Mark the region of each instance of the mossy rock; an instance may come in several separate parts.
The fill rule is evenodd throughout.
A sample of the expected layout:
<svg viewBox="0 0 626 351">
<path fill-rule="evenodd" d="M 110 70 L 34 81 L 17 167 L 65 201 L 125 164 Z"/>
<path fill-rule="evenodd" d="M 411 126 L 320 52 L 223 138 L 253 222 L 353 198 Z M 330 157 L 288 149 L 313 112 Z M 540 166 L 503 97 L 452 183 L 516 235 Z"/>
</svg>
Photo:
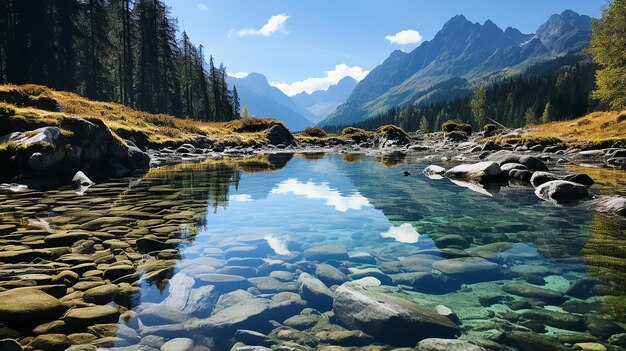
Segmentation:
<svg viewBox="0 0 626 351">
<path fill-rule="evenodd" d="M 450 133 L 454 131 L 461 131 L 465 133 L 467 135 L 471 135 L 472 131 L 472 128 L 470 124 L 455 121 L 451 120 L 447 120 L 449 121 L 444 122 L 442 126 L 442 130 L 447 133 Z"/>
</svg>

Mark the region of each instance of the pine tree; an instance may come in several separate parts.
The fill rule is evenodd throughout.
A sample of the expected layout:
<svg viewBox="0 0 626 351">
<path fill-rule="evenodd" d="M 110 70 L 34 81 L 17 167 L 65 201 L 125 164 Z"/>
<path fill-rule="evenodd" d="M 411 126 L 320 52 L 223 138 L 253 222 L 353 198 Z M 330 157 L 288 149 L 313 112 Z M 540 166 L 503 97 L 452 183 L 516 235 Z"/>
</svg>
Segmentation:
<svg viewBox="0 0 626 351">
<path fill-rule="evenodd" d="M 244 105 L 242 108 L 241 112 L 241 116 L 242 118 L 246 118 L 250 117 L 250 114 L 249 114 L 247 106 Z"/>
<path fill-rule="evenodd" d="M 475 123 L 477 127 L 481 128 L 485 123 L 486 118 L 487 114 L 487 102 L 486 89 L 484 85 L 474 91 L 470 104 Z"/>
<path fill-rule="evenodd" d="M 82 94 L 90 98 L 98 100 L 107 100 L 111 95 L 111 87 L 109 73 L 106 67 L 106 61 L 109 53 L 111 53 L 111 46 L 108 35 L 108 17 L 103 0 L 87 0 L 86 7 L 83 33 L 84 41 L 81 46 L 83 47 L 81 66 L 79 69 L 81 73 L 81 81 L 84 82 L 84 86 L 81 90 Z"/>
<path fill-rule="evenodd" d="M 422 133 L 426 133 L 430 132 L 430 127 L 428 121 L 425 116 L 422 116 L 419 124 L 419 128 Z"/>
<path fill-rule="evenodd" d="M 524 118 L 526 125 L 531 125 L 536 123 L 536 118 L 534 110 L 532 107 L 529 107 L 526 111 L 524 117 Z"/>
<path fill-rule="evenodd" d="M 547 102 L 544 109 L 541 119 L 542 123 L 547 123 L 553 120 L 553 110 L 552 106 L 550 102 Z"/>
<path fill-rule="evenodd" d="M 596 78 L 597 87 L 593 92 L 593 96 L 601 101 L 605 105 L 614 110 L 619 110 L 626 109 L 626 0 L 613 0 L 609 5 L 604 8 L 601 19 L 593 22 L 591 42 L 590 42 L 589 51 L 594 61 L 600 65 L 601 69 L 597 71 Z"/>
<path fill-rule="evenodd" d="M 232 96 L 233 108 L 233 114 L 234 118 L 238 118 L 241 117 L 240 112 L 240 101 L 236 86 L 233 86 Z"/>
</svg>

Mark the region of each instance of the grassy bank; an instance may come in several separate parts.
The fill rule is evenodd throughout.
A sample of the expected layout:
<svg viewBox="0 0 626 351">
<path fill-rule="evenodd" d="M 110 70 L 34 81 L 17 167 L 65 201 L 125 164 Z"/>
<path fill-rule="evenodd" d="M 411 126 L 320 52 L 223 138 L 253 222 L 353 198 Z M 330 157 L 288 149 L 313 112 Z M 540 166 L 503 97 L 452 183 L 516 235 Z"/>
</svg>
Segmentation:
<svg viewBox="0 0 626 351">
<path fill-rule="evenodd" d="M 260 119 L 246 118 L 229 122 L 204 122 L 178 118 L 168 115 L 143 112 L 115 103 L 92 101 L 74 93 L 57 91 L 38 85 L 0 85 L 0 136 L 16 131 L 26 131 L 45 126 L 57 126 L 62 118 L 68 116 L 75 116 L 100 119 L 119 136 L 126 138 L 133 135 L 143 139 L 151 145 L 160 145 L 175 144 L 194 141 L 199 135 L 225 140 L 238 144 L 254 144 L 266 142 L 265 130 L 278 122 L 272 119 Z"/>
<path fill-rule="evenodd" d="M 626 111 L 620 112 L 594 112 L 578 119 L 554 122 L 544 124 L 528 126 L 522 130 L 522 134 L 518 137 L 501 137 L 497 139 L 502 142 L 533 142 L 548 141 L 554 144 L 560 142 L 568 146 L 589 149 L 594 148 L 609 147 L 618 142 L 626 142 Z"/>
</svg>

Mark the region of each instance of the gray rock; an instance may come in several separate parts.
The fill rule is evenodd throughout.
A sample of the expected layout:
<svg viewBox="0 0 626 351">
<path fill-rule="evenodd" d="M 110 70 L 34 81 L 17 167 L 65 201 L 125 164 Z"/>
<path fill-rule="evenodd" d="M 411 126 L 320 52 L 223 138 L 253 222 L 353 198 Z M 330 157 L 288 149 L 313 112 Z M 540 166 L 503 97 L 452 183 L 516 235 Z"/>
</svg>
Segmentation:
<svg viewBox="0 0 626 351">
<path fill-rule="evenodd" d="M 194 340 L 187 338 L 177 338 L 170 340 L 163 344 L 160 348 L 161 351 L 189 351 L 193 350 L 194 344 Z"/>
<path fill-rule="evenodd" d="M 298 289 L 302 298 L 308 301 L 310 305 L 321 311 L 327 311 L 332 307 L 333 301 L 333 293 L 322 281 L 307 273 L 301 273 L 297 281 Z"/>
<path fill-rule="evenodd" d="M 481 148 L 481 151 L 497 151 L 502 150 L 502 146 L 501 146 L 493 141 L 494 140 L 489 140 L 485 142 Z"/>
<path fill-rule="evenodd" d="M 438 176 L 438 178 L 442 178 L 441 177 L 444 173 L 445 175 L 446 169 L 440 166 L 434 165 L 429 165 L 424 169 L 422 173 L 430 178 Z"/>
<path fill-rule="evenodd" d="M 404 285 L 411 286 L 416 291 L 428 294 L 444 294 L 458 290 L 461 286 L 461 283 L 457 280 L 443 274 L 439 274 L 430 272 L 411 272 L 407 273 L 392 274 L 391 277 L 395 285 Z"/>
<path fill-rule="evenodd" d="M 528 170 L 528 166 L 527 168 L 525 165 L 517 163 L 507 163 L 502 165 L 501 164 L 501 168 L 502 172 L 509 172 L 512 170 Z"/>
<path fill-rule="evenodd" d="M 532 310 L 521 311 L 522 317 L 539 323 L 561 329 L 576 331 L 585 331 L 586 327 L 584 319 L 577 315 L 553 311 L 545 309 L 534 309 Z"/>
<path fill-rule="evenodd" d="M 249 330 L 240 329 L 235 332 L 234 337 L 236 341 L 249 345 L 254 345 L 261 346 L 270 347 L 273 343 L 267 335 L 255 331 Z"/>
<path fill-rule="evenodd" d="M 540 198 L 544 200 L 551 200 L 558 203 L 578 201 L 588 198 L 588 192 L 585 186 L 572 182 L 560 180 L 554 180 L 546 183 L 542 184 L 535 189 L 535 194 Z"/>
<path fill-rule="evenodd" d="M 175 309 L 185 314 L 200 316 L 209 315 L 219 296 L 214 285 L 204 285 L 198 288 L 194 288 L 195 280 L 183 273 L 178 273 L 170 279 L 168 287 L 169 295 L 161 303 L 161 304 Z"/>
<path fill-rule="evenodd" d="M 576 183 L 587 186 L 592 186 L 595 182 L 589 175 L 582 173 L 573 173 L 575 174 L 570 174 L 564 177 L 564 180 L 570 181 Z"/>
<path fill-rule="evenodd" d="M 510 283 L 504 285 L 502 289 L 507 293 L 519 296 L 524 297 L 532 298 L 555 304 L 561 304 L 565 299 L 562 293 L 557 291 L 536 287 L 531 285 L 516 283 Z"/>
<path fill-rule="evenodd" d="M 437 261 L 433 263 L 432 268 L 461 281 L 468 282 L 473 282 L 493 280 L 501 278 L 499 265 L 480 257 L 463 257 L 461 258 L 455 258 Z"/>
<path fill-rule="evenodd" d="M 618 196 L 599 196 L 599 197 L 588 202 L 590 206 L 599 212 L 612 214 L 626 217 L 626 197 Z"/>
<path fill-rule="evenodd" d="M 550 181 L 557 180 L 558 178 L 557 176 L 552 173 L 548 172 L 539 171 L 535 172 L 534 172 L 530 180 L 531 184 L 535 187 L 537 187 L 540 185 Z"/>
<path fill-rule="evenodd" d="M 304 251 L 304 255 L 307 259 L 322 262 L 330 260 L 336 260 L 340 261 L 350 259 L 344 247 L 329 245 L 324 246 L 319 246 L 308 249 Z"/>
<path fill-rule="evenodd" d="M 237 290 L 221 296 L 216 303 L 215 308 L 211 316 L 205 319 L 190 320 L 183 325 L 184 329 L 189 330 L 203 330 L 219 332 L 224 330 L 247 329 L 253 328 L 257 330 L 260 328 L 265 328 L 261 322 L 267 323 L 265 316 L 269 308 L 270 300 L 257 297 L 244 290 Z"/>
<path fill-rule="evenodd" d="M 464 340 L 456 339 L 447 339 L 429 338 L 421 341 L 417 344 L 416 349 L 418 351 L 485 351 L 484 348 L 473 344 L 468 341 Z"/>
<path fill-rule="evenodd" d="M 457 166 L 450 169 L 444 174 L 447 177 L 453 179 L 484 181 L 497 177 L 501 174 L 500 166 L 496 163 L 487 161 L 473 164 L 466 164 Z"/>
<path fill-rule="evenodd" d="M 513 169 L 508 172 L 509 178 L 521 181 L 526 183 L 530 183 L 531 177 L 532 179 L 533 172 L 529 171 L 530 170 L 517 169 Z"/>
<path fill-rule="evenodd" d="M 294 138 L 288 129 L 281 124 L 279 125 L 275 125 L 270 128 L 266 133 L 266 137 L 269 141 L 271 145 L 287 145 L 294 141 Z"/>
<path fill-rule="evenodd" d="M 508 163 L 516 163 L 521 164 L 525 166 L 529 169 L 535 171 L 548 171 L 548 167 L 539 159 L 535 157 L 526 155 L 519 154 L 506 150 L 502 150 L 494 153 L 490 155 L 485 159 L 488 161 L 493 161 L 497 163 L 501 166 Z"/>
<path fill-rule="evenodd" d="M 338 269 L 328 264 L 322 263 L 317 265 L 315 272 L 315 276 L 317 277 L 328 286 L 344 284 L 343 283 L 350 280 L 348 276 Z"/>
<path fill-rule="evenodd" d="M 360 285 L 352 283 L 346 283 L 337 288 L 334 298 L 333 309 L 335 316 L 340 323 L 350 329 L 361 330 L 381 341 L 396 346 L 413 346 L 420 340 L 430 337 L 452 338 L 460 333 L 459 327 L 445 317 L 438 314 L 433 310 L 413 302 L 386 292 L 370 290 Z"/>
</svg>

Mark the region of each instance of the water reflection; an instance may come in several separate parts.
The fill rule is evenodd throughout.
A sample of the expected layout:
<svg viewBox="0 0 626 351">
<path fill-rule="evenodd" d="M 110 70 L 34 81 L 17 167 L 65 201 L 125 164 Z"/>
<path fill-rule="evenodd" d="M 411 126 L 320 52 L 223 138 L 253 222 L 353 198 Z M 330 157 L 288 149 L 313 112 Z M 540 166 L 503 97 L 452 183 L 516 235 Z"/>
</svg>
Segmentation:
<svg viewBox="0 0 626 351">
<path fill-rule="evenodd" d="M 288 179 L 276 185 L 276 188 L 272 189 L 271 193 L 276 194 L 292 194 L 305 197 L 309 199 L 319 199 L 326 200 L 325 204 L 334 207 L 337 211 L 344 212 L 351 210 L 358 210 L 364 207 L 371 206 L 367 199 L 357 192 L 346 196 L 339 191 L 330 187 L 328 183 L 317 183 L 310 181 L 304 183 L 296 179 Z"/>
<path fill-rule="evenodd" d="M 248 329 L 269 333 L 276 327 L 268 323 L 272 319 L 284 324 L 306 307 L 327 311 L 329 303 L 299 302 L 298 276 L 303 272 L 320 277 L 329 286 L 364 277 L 376 277 L 386 288 L 427 306 L 444 304 L 458 315 L 468 336 L 482 338 L 513 330 L 558 337 L 572 333 L 568 330 L 552 328 L 555 317 L 536 318 L 537 314 L 559 311 L 584 322 L 576 327 L 583 339 L 605 343 L 609 340 L 583 321 L 597 317 L 603 320 L 624 321 L 626 250 L 623 243 L 626 227 L 623 220 L 603 215 L 593 215 L 583 209 L 558 207 L 539 201 L 529 188 L 505 188 L 489 197 L 476 195 L 475 190 L 420 175 L 402 177 L 402 169 L 421 169 L 428 164 L 409 164 L 410 160 L 392 160 L 383 165 L 373 158 L 332 155 L 304 158 L 287 155 L 276 155 L 237 160 L 210 160 L 199 164 L 173 166 L 153 170 L 140 180 L 127 179 L 95 185 L 78 198 L 70 189 L 46 193 L 0 194 L 0 209 L 12 223 L 25 223 L 7 238 L 13 244 L 0 248 L 1 257 L 18 242 L 40 246 L 47 234 L 45 228 L 30 228 L 22 217 L 46 219 L 51 231 L 81 231 L 97 239 L 98 269 L 106 270 L 111 265 L 130 265 L 129 274 L 110 282 L 125 290 L 114 298 L 116 303 L 134 312 L 127 314 L 115 343 L 102 346 L 123 346 L 134 343 L 123 338 L 132 331 L 144 336 L 189 337 L 198 348 L 229 349 L 236 329 Z M 583 279 L 599 280 L 598 288 L 590 289 L 584 298 L 575 297 L 569 289 Z M 80 255 L 55 257 L 58 264 L 96 255 L 94 248 Z M 301 337 L 316 340 L 318 331 L 305 329 Z M 103 279 L 91 272 L 81 282 Z M 545 302 L 536 296 L 541 294 L 559 297 Z M 319 323 L 320 328 L 336 321 L 326 320 Z M 610 329 L 602 323 L 601 332 Z"/>
<path fill-rule="evenodd" d="M 410 223 L 404 223 L 397 227 L 394 226 L 390 227 L 387 231 L 380 234 L 381 238 L 392 238 L 397 241 L 403 243 L 417 243 L 419 239 L 420 235 Z"/>
</svg>

